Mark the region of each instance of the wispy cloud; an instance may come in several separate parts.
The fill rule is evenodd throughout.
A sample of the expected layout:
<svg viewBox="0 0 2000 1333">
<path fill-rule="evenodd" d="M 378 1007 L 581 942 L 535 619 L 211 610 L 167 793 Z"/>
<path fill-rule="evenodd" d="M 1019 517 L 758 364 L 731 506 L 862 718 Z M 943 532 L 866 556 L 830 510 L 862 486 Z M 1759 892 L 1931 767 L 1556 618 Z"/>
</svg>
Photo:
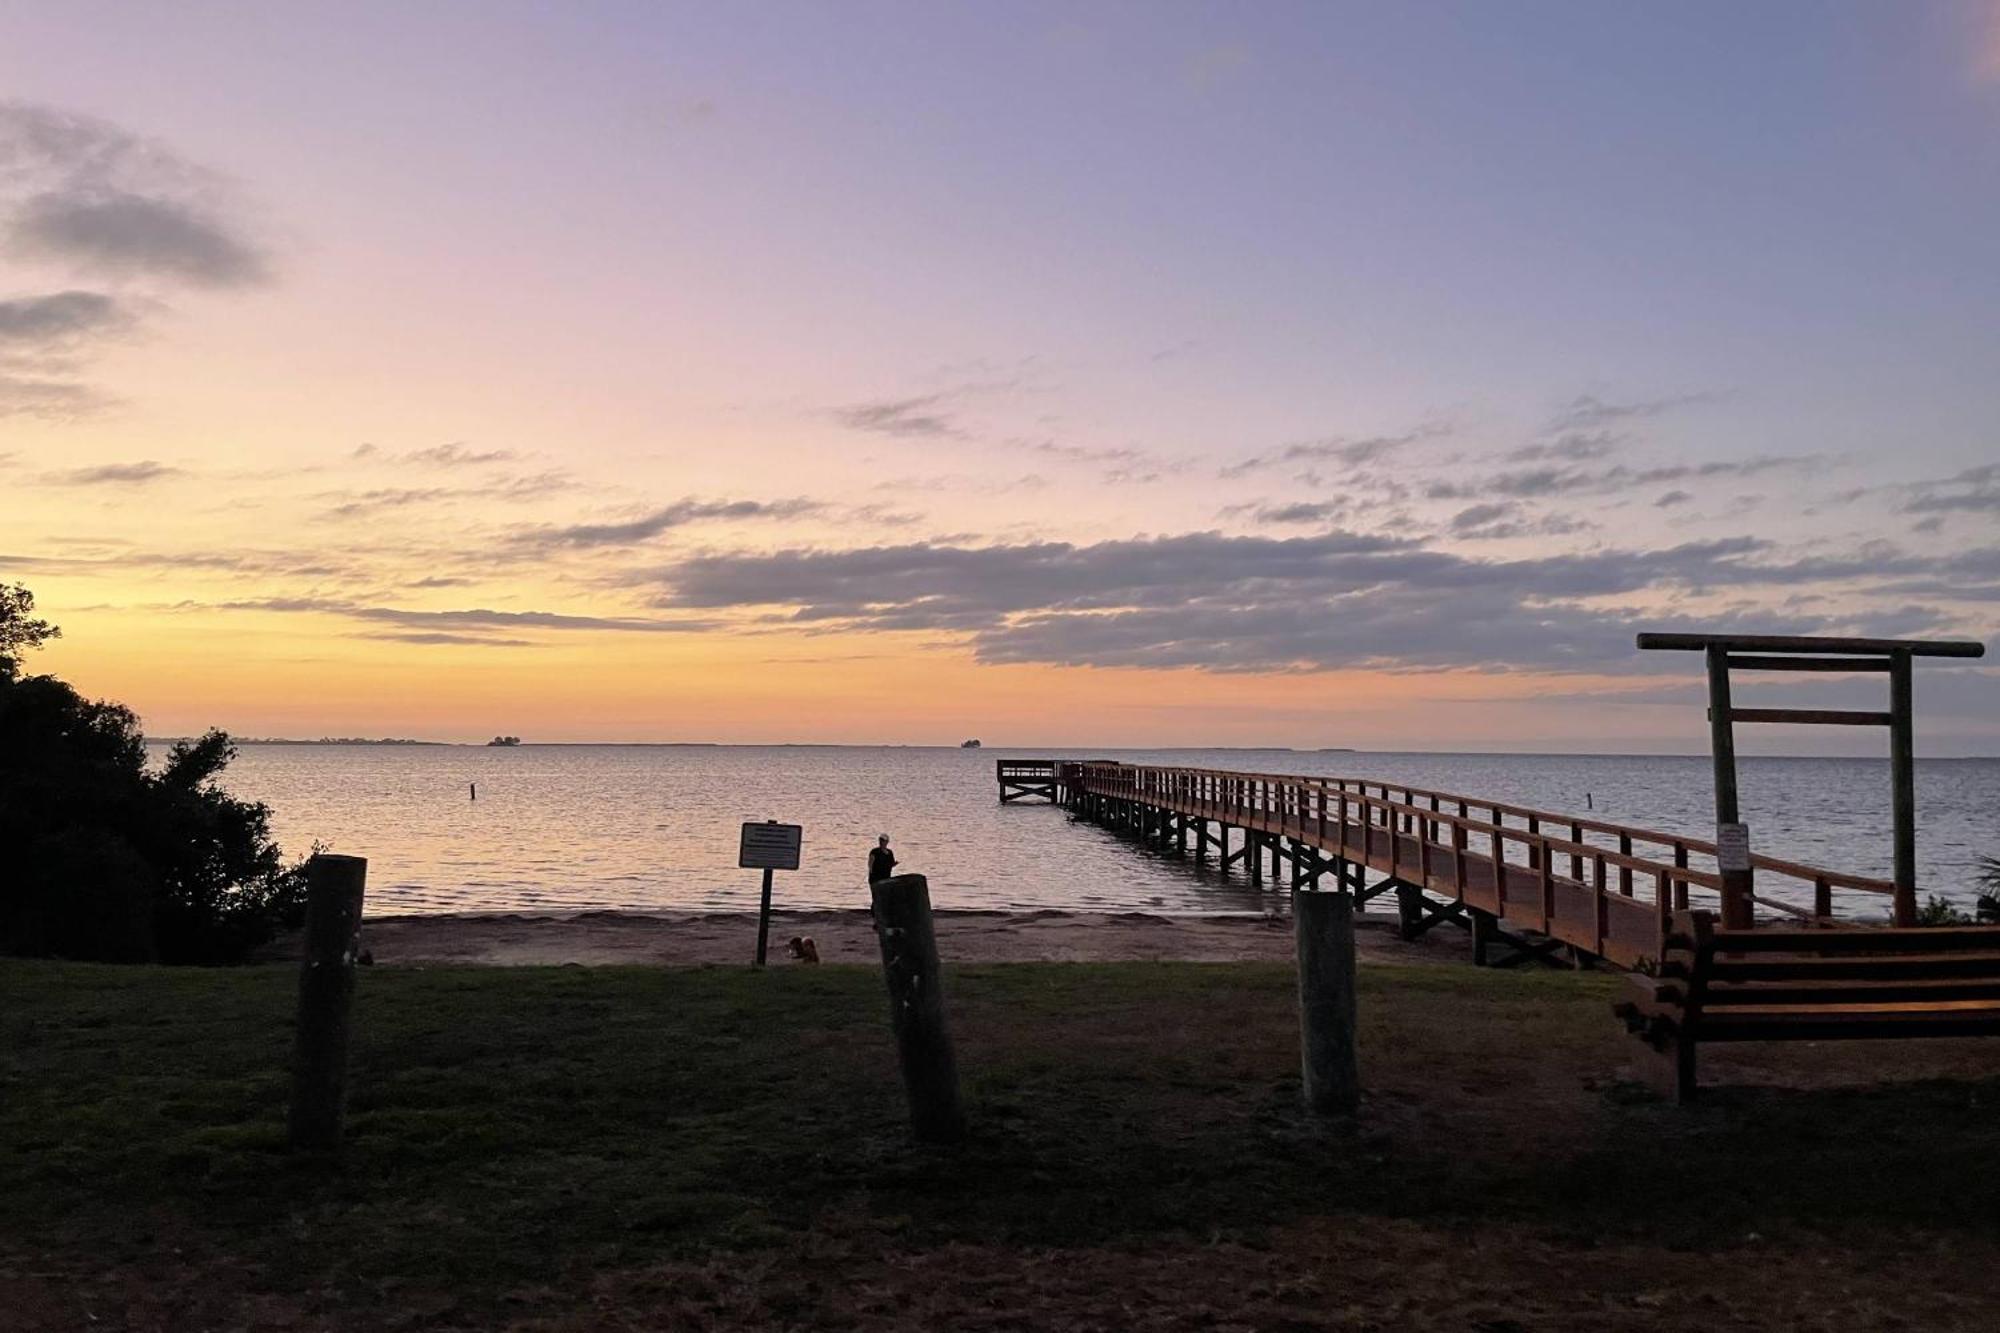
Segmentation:
<svg viewBox="0 0 2000 1333">
<path fill-rule="evenodd" d="M 139 486 L 182 474 L 181 470 L 152 460 L 142 460 L 134 462 L 95 465 L 44 474 L 42 480 L 48 484 L 66 486 Z"/>
<path fill-rule="evenodd" d="M 944 438 L 961 436 L 962 432 L 952 417 L 939 409 L 952 395 L 942 392 L 905 398 L 862 402 L 834 409 L 833 418 L 850 429 L 901 438 Z"/>
<path fill-rule="evenodd" d="M 671 529 L 706 520 L 781 519 L 815 512 L 824 507 L 818 502 L 800 498 L 776 501 L 737 500 L 713 501 L 686 498 L 629 520 L 530 529 L 513 534 L 515 544 L 542 547 L 597 547 L 641 544 Z"/>
<path fill-rule="evenodd" d="M 405 632 L 391 631 L 387 632 L 364 634 L 357 637 L 373 640 L 431 646 L 465 646 L 519 648 L 529 648 L 545 646 L 535 640 L 435 631 L 413 631 Z"/>
<path fill-rule="evenodd" d="M 459 441 L 410 451 L 396 456 L 394 461 L 423 466 L 442 468 L 478 467 L 519 461 L 521 456 L 514 450 L 506 449 L 480 450 L 472 449 Z M 356 457 L 366 457 L 377 452 L 373 445 L 365 445 L 356 451 Z"/>
<path fill-rule="evenodd" d="M 335 502 L 318 516 L 323 521 L 350 520 L 382 512 L 433 504 L 443 504 L 475 499 L 494 499 L 510 502 L 526 502 L 578 488 L 578 483 L 565 472 L 551 471 L 542 473 L 501 477 L 480 485 L 460 486 L 378 487 L 361 490 L 344 489 L 322 492 L 315 498 Z"/>
<path fill-rule="evenodd" d="M 0 371 L 0 417 L 15 416 L 34 417 L 57 421 L 74 420 L 101 412 L 115 403 L 116 399 L 91 386 L 73 381 L 12 375 Z"/>
<path fill-rule="evenodd" d="M 1439 479 L 1426 484 L 1424 493 L 1432 499 L 1477 499 L 1491 494 L 1519 499 L 1575 494 L 1609 494 L 1681 481 L 1747 477 L 1780 470 L 1808 469 L 1825 461 L 1818 455 L 1764 456 L 1739 460 L 1719 460 L 1697 464 L 1674 464 L 1643 468 L 1621 465 L 1600 469 L 1554 466 L 1509 470 L 1461 480 Z"/>
<path fill-rule="evenodd" d="M 1549 426 L 1550 432 L 1588 431 L 1625 421 L 1654 418 L 1680 407 L 1711 401 L 1713 394 L 1691 393 L 1649 400 L 1621 403 L 1609 402 L 1589 394 L 1579 395 L 1557 412 Z"/>
<path fill-rule="evenodd" d="M 176 609 L 192 611 L 208 610 L 330 615 L 431 631 L 499 629 L 566 631 L 605 631 L 652 634 L 680 634 L 702 632 L 718 626 L 713 619 L 581 615 L 542 611 L 512 611 L 483 608 L 452 610 L 423 610 L 388 607 L 313 597 L 279 597 L 218 603 L 181 603 Z"/>
<path fill-rule="evenodd" d="M 77 271 L 118 278 L 150 278 L 187 287 L 237 287 L 263 282 L 270 277 L 269 256 L 240 215 L 229 184 L 217 174 L 185 160 L 166 147 L 101 120 L 19 101 L 0 102 L 0 190 L 0 228 L 17 256 L 64 265 Z"/>
<path fill-rule="evenodd" d="M 37 194 L 20 205 L 5 230 L 13 249 L 29 258 L 61 260 L 80 270 L 112 277 L 156 276 L 204 287 L 237 287 L 264 282 L 270 274 L 265 256 L 220 218 L 204 214 L 186 202 L 146 197 L 113 189 L 84 187 Z"/>
<path fill-rule="evenodd" d="M 101 411 L 117 400 L 80 377 L 79 367 L 103 342 L 140 328 L 162 292 L 254 287 L 272 278 L 271 259 L 229 182 L 162 145 L 100 120 L 20 101 L 0 101 L 0 249 L 14 262 L 117 284 L 118 295 L 73 287 L 0 301 L 0 413 L 69 421 Z"/>
<path fill-rule="evenodd" d="M 1353 467 L 1392 457 L 1408 447 L 1449 434 L 1450 428 L 1442 424 L 1428 424 L 1400 434 L 1362 437 L 1336 436 L 1294 443 L 1251 456 L 1221 469 L 1219 475 L 1225 478 L 1239 477 L 1265 468 L 1292 463 L 1315 463 L 1328 462 Z"/>
<path fill-rule="evenodd" d="M 1942 514 L 1951 512 L 2000 513 L 2000 464 L 1988 464 L 1967 469 L 1940 481 L 1917 483 L 1902 506 L 1903 512 L 1933 514 Z"/>
<path fill-rule="evenodd" d="M 0 356 L 31 354 L 38 356 L 72 351 L 80 341 L 128 328 L 132 321 L 132 316 L 116 298 L 96 291 L 66 290 L 43 295 L 0 300 Z"/>
</svg>

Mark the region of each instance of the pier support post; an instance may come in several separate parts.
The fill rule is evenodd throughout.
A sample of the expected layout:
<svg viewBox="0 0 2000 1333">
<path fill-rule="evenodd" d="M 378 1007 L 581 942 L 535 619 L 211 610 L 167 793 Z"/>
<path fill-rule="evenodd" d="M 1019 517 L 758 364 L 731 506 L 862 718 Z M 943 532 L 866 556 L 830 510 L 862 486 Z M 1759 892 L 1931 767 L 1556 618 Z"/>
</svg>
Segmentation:
<svg viewBox="0 0 2000 1333">
<path fill-rule="evenodd" d="M 1398 881 L 1395 886 L 1398 915 L 1398 932 L 1401 939 L 1408 940 L 1415 939 L 1421 931 L 1421 926 L 1425 913 L 1425 900 L 1423 890 L 1415 884 Z"/>
<path fill-rule="evenodd" d="M 1357 1111 L 1360 1093 L 1356 1054 L 1355 942 L 1352 898 L 1345 893 L 1296 892 L 1292 899 L 1297 955 L 1303 1094 L 1307 1109 L 1319 1115 L 1350 1116 Z"/>
<path fill-rule="evenodd" d="M 948 1030 L 927 880 L 923 875 L 905 874 L 874 882 L 870 890 L 902 1075 L 908 1097 L 913 1134 L 920 1142 L 955 1143 L 964 1133 L 955 1056 Z"/>
<path fill-rule="evenodd" d="M 292 1095 L 288 1118 L 289 1143 L 294 1150 L 330 1150 L 339 1147 L 342 1135 L 352 1008 L 367 864 L 364 858 L 321 853 L 306 864 L 307 904 L 296 1030 Z"/>
</svg>

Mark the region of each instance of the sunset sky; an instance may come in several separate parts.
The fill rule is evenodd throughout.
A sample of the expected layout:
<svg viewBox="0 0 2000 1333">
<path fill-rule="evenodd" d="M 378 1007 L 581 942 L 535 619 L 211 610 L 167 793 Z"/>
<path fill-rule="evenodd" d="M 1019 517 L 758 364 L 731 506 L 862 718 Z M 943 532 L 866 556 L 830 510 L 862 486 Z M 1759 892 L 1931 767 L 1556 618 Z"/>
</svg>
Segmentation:
<svg viewBox="0 0 2000 1333">
<path fill-rule="evenodd" d="M 27 3 L 0 10 L 0 579 L 26 582 L 66 635 L 35 663 L 136 708 L 152 732 L 565 739 L 1700 750 L 1705 726 L 1689 660 L 1633 651 L 1639 628 L 1992 637 L 2000 601 L 2000 9 L 1989 3 L 1166 5 Z M 1928 667 L 1917 684 L 1922 754 L 2000 754 L 2000 671 Z M 1876 708 L 1882 681 L 1792 677 L 1768 698 Z M 1786 731 L 1761 749 L 1878 752 L 1879 736 Z"/>
</svg>

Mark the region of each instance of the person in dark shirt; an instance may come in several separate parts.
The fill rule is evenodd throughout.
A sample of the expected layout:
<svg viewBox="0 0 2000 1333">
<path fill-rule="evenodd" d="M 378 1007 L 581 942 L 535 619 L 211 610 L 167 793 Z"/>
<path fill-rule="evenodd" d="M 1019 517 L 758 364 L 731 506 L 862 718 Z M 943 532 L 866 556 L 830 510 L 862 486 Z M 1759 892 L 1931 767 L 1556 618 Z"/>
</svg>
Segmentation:
<svg viewBox="0 0 2000 1333">
<path fill-rule="evenodd" d="M 886 833 L 878 837 L 878 843 L 869 853 L 868 876 L 870 884 L 892 877 L 897 860 L 889 846 L 890 840 Z"/>
</svg>

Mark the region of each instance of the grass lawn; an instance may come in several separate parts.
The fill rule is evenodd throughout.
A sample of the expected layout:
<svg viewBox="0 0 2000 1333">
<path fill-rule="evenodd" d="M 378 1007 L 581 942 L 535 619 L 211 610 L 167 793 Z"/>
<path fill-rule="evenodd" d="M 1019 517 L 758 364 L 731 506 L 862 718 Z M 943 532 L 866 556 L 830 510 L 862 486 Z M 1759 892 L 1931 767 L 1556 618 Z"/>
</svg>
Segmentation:
<svg viewBox="0 0 2000 1333">
<path fill-rule="evenodd" d="M 949 971 L 948 996 L 974 1133 L 959 1150 L 917 1150 L 907 1141 L 880 976 L 871 969 L 375 969 L 361 974 L 346 1151 L 338 1162 L 294 1159 L 281 1150 L 294 969 L 200 971 L 0 961 L 0 1328 L 1453 1328 L 2000 1328 L 2000 1043 L 1771 1048 L 1708 1061 L 1724 1088 L 1690 1110 L 1659 1103 L 1630 1082 L 1636 1047 L 1607 1012 L 1622 983 L 1604 976 L 1379 966 L 1362 971 L 1364 1116 L 1345 1129 L 1300 1114 L 1292 972 L 1261 964 L 990 965 Z"/>
</svg>

